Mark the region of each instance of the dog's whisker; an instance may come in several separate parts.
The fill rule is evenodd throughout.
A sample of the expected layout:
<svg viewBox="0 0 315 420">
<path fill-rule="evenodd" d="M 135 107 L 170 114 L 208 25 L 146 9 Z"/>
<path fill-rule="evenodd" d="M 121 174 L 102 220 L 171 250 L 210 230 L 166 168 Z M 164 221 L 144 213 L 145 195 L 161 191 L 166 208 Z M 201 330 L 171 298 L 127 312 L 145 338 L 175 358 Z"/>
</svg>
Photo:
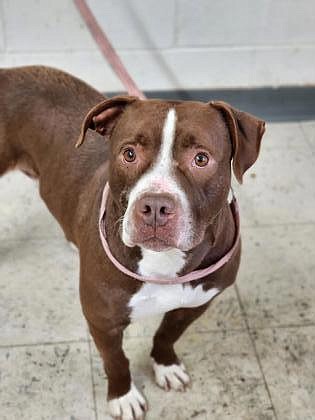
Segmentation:
<svg viewBox="0 0 315 420">
<path fill-rule="evenodd" d="M 120 216 L 122 217 L 119 217 L 114 223 L 115 228 L 116 227 L 118 223 L 119 224 L 121 225 L 123 221 L 124 217 L 125 216 Z"/>
</svg>

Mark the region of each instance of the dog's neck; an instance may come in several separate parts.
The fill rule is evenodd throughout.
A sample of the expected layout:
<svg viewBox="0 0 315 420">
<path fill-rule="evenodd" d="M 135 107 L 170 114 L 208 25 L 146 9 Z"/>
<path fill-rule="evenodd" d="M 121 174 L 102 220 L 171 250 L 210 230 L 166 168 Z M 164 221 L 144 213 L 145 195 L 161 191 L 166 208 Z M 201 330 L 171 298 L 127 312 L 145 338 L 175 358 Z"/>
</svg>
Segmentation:
<svg viewBox="0 0 315 420">
<path fill-rule="evenodd" d="M 113 199 L 112 195 L 109 194 L 106 207 L 105 223 L 106 227 L 108 245 L 114 257 L 125 267 L 134 273 L 147 275 L 151 274 L 144 269 L 142 264 L 144 256 L 156 254 L 157 260 L 163 260 L 162 253 L 167 258 L 167 254 L 174 254 L 173 263 L 178 269 L 178 271 L 171 270 L 168 274 L 174 277 L 187 274 L 199 268 L 204 268 L 216 262 L 228 252 L 232 245 L 235 234 L 235 223 L 228 202 L 223 206 L 220 212 L 209 226 L 201 243 L 191 250 L 183 252 L 175 249 L 164 253 L 156 252 L 147 252 L 138 246 L 132 247 L 127 246 L 122 242 L 120 231 L 123 212 L 120 207 Z M 161 276 L 165 275 L 165 266 L 161 266 L 160 274 L 156 269 L 152 274 Z"/>
</svg>

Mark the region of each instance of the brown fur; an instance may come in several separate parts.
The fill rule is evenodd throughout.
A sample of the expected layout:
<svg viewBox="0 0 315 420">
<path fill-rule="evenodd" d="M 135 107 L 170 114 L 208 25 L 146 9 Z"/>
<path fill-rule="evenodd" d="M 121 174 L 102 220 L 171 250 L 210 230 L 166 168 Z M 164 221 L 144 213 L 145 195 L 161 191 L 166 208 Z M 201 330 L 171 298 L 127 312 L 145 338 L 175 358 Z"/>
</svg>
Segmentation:
<svg viewBox="0 0 315 420">
<path fill-rule="evenodd" d="M 263 128 L 262 122 L 223 103 L 204 104 L 192 102 L 141 101 L 135 98 L 122 97 L 109 100 L 81 81 L 58 70 L 35 66 L 0 71 L 0 175 L 11 169 L 18 168 L 39 179 L 40 194 L 51 212 L 61 225 L 68 240 L 76 243 L 80 253 L 80 293 L 82 308 L 91 332 L 103 360 L 109 383 L 108 398 L 121 396 L 130 390 L 129 363 L 122 350 L 122 332 L 130 322 L 128 304 L 132 295 L 141 287 L 141 283 L 122 274 L 108 261 L 101 244 L 97 225 L 101 197 L 105 183 L 109 179 L 112 192 L 109 198 L 107 220 L 109 243 L 114 254 L 128 269 L 135 270 L 139 256 L 139 249 L 125 247 L 119 237 L 117 220 L 121 217 L 126 207 L 126 192 L 147 169 L 158 150 L 158 144 L 165 115 L 170 106 L 174 106 L 181 123 L 176 134 L 177 139 L 175 153 L 178 158 L 178 178 L 193 203 L 194 216 L 205 229 L 204 236 L 187 255 L 187 263 L 182 274 L 212 264 L 229 250 L 234 240 L 235 229 L 230 207 L 225 203 L 230 185 L 230 162 L 232 158 L 235 174 L 240 182 L 244 172 L 257 159 Z M 182 333 L 206 308 L 207 304 L 199 308 L 175 310 L 167 313 L 154 339 L 152 354 L 157 362 L 167 365 L 179 362 L 172 346 Z M 185 150 L 196 141 L 210 144 L 219 160 L 219 165 L 215 175 L 190 175 L 182 168 Z M 195 283 L 202 283 L 205 289 L 216 287 L 223 289 L 234 282 L 239 264 L 240 252 L 240 248 L 233 260 L 212 275 Z M 141 166 L 131 170 L 118 164 L 120 146 L 131 139 L 135 140 L 144 157 Z M 93 131 L 86 132 L 89 127 L 110 138 L 110 143 Z M 85 142 L 78 150 L 74 147 L 78 138 L 77 146 Z M 80 133 L 81 123 L 86 116 Z"/>
</svg>

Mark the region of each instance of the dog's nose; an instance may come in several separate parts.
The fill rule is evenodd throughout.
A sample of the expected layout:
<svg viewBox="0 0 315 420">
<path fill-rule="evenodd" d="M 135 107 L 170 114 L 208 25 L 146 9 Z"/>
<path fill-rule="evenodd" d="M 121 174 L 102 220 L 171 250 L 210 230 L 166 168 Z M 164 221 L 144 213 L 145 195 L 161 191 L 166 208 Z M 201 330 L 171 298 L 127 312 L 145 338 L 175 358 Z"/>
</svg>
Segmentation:
<svg viewBox="0 0 315 420">
<path fill-rule="evenodd" d="M 175 215 L 176 209 L 176 204 L 174 199 L 170 195 L 162 194 L 146 194 L 137 201 L 136 206 L 136 210 L 138 214 L 147 225 L 158 227 L 159 226 L 163 226 Z"/>
</svg>

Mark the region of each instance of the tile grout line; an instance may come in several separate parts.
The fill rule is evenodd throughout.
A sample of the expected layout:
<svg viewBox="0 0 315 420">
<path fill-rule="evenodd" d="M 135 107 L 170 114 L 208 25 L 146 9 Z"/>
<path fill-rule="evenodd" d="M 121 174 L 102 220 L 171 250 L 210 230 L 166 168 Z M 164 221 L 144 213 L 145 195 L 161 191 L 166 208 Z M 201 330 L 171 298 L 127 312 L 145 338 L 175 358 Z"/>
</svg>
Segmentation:
<svg viewBox="0 0 315 420">
<path fill-rule="evenodd" d="M 187 331 L 185 335 L 186 336 L 202 335 L 209 334 L 223 334 L 231 332 L 232 333 L 237 333 L 248 332 L 248 330 L 253 333 L 253 328 L 249 326 L 245 325 L 244 328 L 232 328 L 216 329 L 212 329 L 201 331 Z M 255 327 L 255 330 L 259 331 L 270 330 L 287 329 L 306 328 L 311 328 L 315 327 L 315 323 L 313 322 L 302 324 L 297 324 L 275 325 L 267 326 Z M 152 334 L 147 334 L 143 335 L 135 335 L 127 336 L 123 339 L 127 341 L 131 340 L 135 340 L 148 339 L 152 337 Z M 242 313 L 243 317 L 244 319 L 244 315 Z"/>
<path fill-rule="evenodd" d="M 235 284 L 234 286 L 236 293 L 241 312 L 245 322 L 247 331 L 249 335 L 250 340 L 252 344 L 256 359 L 258 365 L 260 370 L 267 393 L 275 419 L 278 420 L 278 418 L 272 398 L 270 390 L 264 373 L 260 358 L 258 352 L 256 344 L 251 333 L 246 313 L 237 285 Z"/>
<path fill-rule="evenodd" d="M 242 328 L 241 327 L 239 328 L 230 328 L 216 329 L 212 329 L 200 331 L 193 331 L 193 330 L 185 332 L 185 336 L 192 335 L 200 334 L 200 335 L 212 333 L 210 334 L 220 334 L 228 332 L 243 332 L 247 330 L 246 327 Z M 148 338 L 146 339 L 152 338 L 152 334 L 153 334 L 154 336 L 154 332 L 151 334 L 137 335 L 133 335 L 124 337 L 124 340 L 128 341 L 129 340 L 143 339 Z"/>
<path fill-rule="evenodd" d="M 173 33 L 172 46 L 175 47 L 177 46 L 178 42 L 178 35 L 179 29 L 178 25 L 179 21 L 178 16 L 178 8 L 179 10 L 178 4 L 178 0 L 175 0 L 174 3 L 174 9 L 173 24 L 173 28 L 174 32 Z"/>
<path fill-rule="evenodd" d="M 253 328 L 249 326 L 249 330 L 252 332 L 257 331 L 271 330 L 284 329 L 303 328 L 315 327 L 315 323 L 313 322 L 308 322 L 310 323 L 300 324 L 292 324 L 276 325 L 255 327 Z"/>
<path fill-rule="evenodd" d="M 0 344 L 0 350 L 4 349 L 43 346 L 63 345 L 70 344 L 89 343 L 90 346 L 91 341 L 90 339 L 86 339 L 82 339 L 72 340 L 67 340 L 48 342 L 25 343 L 7 344 Z M 247 325 L 247 322 L 245 322 L 246 326 L 243 328 L 235 328 L 213 329 L 202 331 L 191 332 L 187 333 L 188 335 L 201 334 L 220 334 L 228 332 L 243 332 L 248 331 L 252 332 L 253 328 Z M 260 331 L 265 330 L 288 329 L 297 328 L 304 328 L 315 327 L 314 321 L 309 323 L 301 324 L 297 324 L 275 325 L 267 326 L 255 327 L 255 329 Z M 150 338 L 152 335 L 132 335 L 126 338 L 126 340 L 134 340 L 146 338 Z M 242 317 L 245 317 L 244 313 Z"/>
<path fill-rule="evenodd" d="M 14 348 L 32 347 L 41 346 L 45 346 L 62 345 L 71 344 L 86 343 L 89 341 L 86 339 L 82 339 L 74 340 L 76 339 L 72 340 L 68 340 L 49 342 L 44 342 L 30 343 L 26 343 L 10 344 L 0 345 L 0 351 L 1 349 Z"/>
<path fill-rule="evenodd" d="M 299 121 L 298 123 L 304 139 L 306 142 L 311 152 L 314 152 L 314 150 L 312 146 L 312 143 L 310 142 L 308 137 L 305 131 L 303 126 L 303 122 Z"/>
<path fill-rule="evenodd" d="M 4 5 L 2 1 L 0 1 L 0 19 L 2 24 L 3 32 L 3 46 L 4 48 L 3 53 L 5 57 L 7 53 L 7 44 L 6 21 L 4 14 Z"/>
<path fill-rule="evenodd" d="M 301 120 L 298 120 L 297 123 L 298 126 L 301 133 L 302 133 L 302 137 L 308 148 L 309 149 L 312 151 L 313 151 L 313 148 L 311 142 L 310 142 L 308 137 L 305 131 L 304 132 L 303 122 L 305 121 Z"/>
<path fill-rule="evenodd" d="M 288 226 L 292 226 L 296 227 L 297 226 L 313 226 L 315 225 L 315 221 L 309 221 L 297 222 L 289 221 L 287 222 L 282 222 L 284 223 L 278 222 L 272 223 L 252 224 L 242 224 L 242 228 L 249 229 L 269 228 L 281 226 L 282 227 Z"/>
<path fill-rule="evenodd" d="M 89 359 L 90 365 L 90 371 L 92 390 L 93 404 L 94 406 L 95 420 L 98 420 L 98 414 L 96 401 L 95 382 L 93 368 L 92 351 L 91 346 L 91 342 L 88 338 Z"/>
<path fill-rule="evenodd" d="M 31 243 L 32 242 L 45 242 L 49 241 L 62 242 L 66 245 L 69 241 L 66 240 L 65 236 L 62 232 L 59 234 L 35 237 L 27 236 L 27 240 Z M 25 242 L 26 238 L 21 236 L 20 238 L 12 238 L 6 239 L 6 243 L 11 244 L 17 243 L 21 243 Z M 51 218 L 49 218 L 49 221 L 51 221 Z"/>
</svg>

